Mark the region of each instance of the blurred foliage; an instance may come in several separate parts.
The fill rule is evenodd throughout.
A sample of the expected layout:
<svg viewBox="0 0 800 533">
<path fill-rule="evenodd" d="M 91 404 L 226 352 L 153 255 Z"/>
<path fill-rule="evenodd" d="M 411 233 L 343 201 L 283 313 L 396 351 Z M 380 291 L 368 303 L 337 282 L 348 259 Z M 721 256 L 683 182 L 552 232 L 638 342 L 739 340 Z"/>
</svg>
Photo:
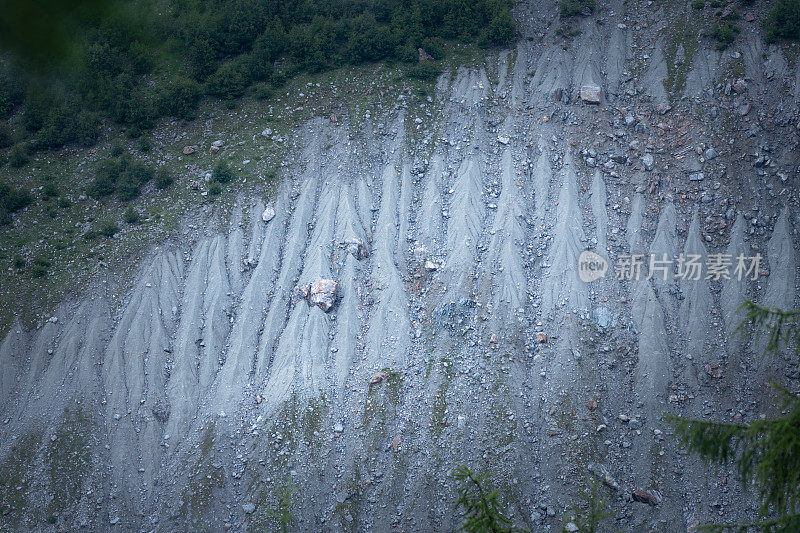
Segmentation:
<svg viewBox="0 0 800 533">
<path fill-rule="evenodd" d="M 0 47 L 10 52 L 0 57 L 0 119 L 10 120 L 21 141 L 29 141 L 32 150 L 54 148 L 73 143 L 88 147 L 98 140 L 103 120 L 124 125 L 132 138 L 152 128 L 159 117 L 170 116 L 191 120 L 203 95 L 230 100 L 249 94 L 265 99 L 297 72 L 318 72 L 343 65 L 385 60 L 420 65 L 408 70 L 411 75 L 422 78 L 434 77 L 440 67 L 420 63 L 420 47 L 436 60 L 443 57 L 449 41 L 471 42 L 486 46 L 509 44 L 515 40 L 510 0 L 177 0 L 167 3 L 156 0 L 5 0 L 0 11 Z M 0 131 L 0 144 L 9 145 L 15 141 L 7 131 Z"/>
</svg>

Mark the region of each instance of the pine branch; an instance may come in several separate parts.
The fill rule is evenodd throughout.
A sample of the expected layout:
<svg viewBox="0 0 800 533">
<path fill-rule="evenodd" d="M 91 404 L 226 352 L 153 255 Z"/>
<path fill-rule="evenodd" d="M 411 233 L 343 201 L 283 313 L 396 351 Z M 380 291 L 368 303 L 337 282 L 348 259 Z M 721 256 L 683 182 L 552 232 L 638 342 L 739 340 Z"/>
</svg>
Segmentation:
<svg viewBox="0 0 800 533">
<path fill-rule="evenodd" d="M 794 346 L 794 355 L 800 354 L 800 311 L 794 310 L 785 311 L 780 309 L 761 306 L 747 299 L 738 309 L 744 312 L 744 318 L 733 333 L 746 337 L 749 331 L 754 330 L 756 340 L 761 338 L 762 332 L 766 333 L 768 340 L 765 350 L 765 355 L 776 355 L 782 345 Z"/>
<path fill-rule="evenodd" d="M 686 419 L 672 415 L 665 415 L 664 419 L 673 426 L 679 439 L 691 450 L 712 463 L 721 464 L 736 463 L 744 487 L 753 479 L 758 483 L 761 502 L 761 513 L 763 517 L 773 511 L 780 515 L 797 511 L 800 507 L 800 400 L 788 390 L 773 383 L 781 396 L 780 401 L 781 408 L 789 409 L 788 415 L 776 419 L 755 421 L 751 424 L 733 424 L 713 421 Z"/>
<path fill-rule="evenodd" d="M 509 533 L 526 531 L 521 529 L 513 527 L 511 520 L 503 515 L 498 504 L 498 494 L 496 490 L 487 491 L 484 487 L 489 475 L 477 476 L 467 466 L 457 466 L 453 474 L 454 478 L 460 482 L 458 493 L 459 497 L 456 503 L 456 508 L 464 508 L 464 520 L 460 529 L 472 533 Z"/>
</svg>

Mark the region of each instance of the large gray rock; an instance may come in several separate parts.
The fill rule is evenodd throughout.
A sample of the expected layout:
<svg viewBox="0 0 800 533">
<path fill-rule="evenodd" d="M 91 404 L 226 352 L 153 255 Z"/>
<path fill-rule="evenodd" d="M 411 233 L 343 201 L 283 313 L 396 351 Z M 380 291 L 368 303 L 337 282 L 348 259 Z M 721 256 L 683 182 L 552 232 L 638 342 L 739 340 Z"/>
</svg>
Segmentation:
<svg viewBox="0 0 800 533">
<path fill-rule="evenodd" d="M 310 305 L 315 305 L 327 313 L 335 305 L 338 283 L 330 279 L 321 279 L 305 287 L 305 297 Z"/>
</svg>

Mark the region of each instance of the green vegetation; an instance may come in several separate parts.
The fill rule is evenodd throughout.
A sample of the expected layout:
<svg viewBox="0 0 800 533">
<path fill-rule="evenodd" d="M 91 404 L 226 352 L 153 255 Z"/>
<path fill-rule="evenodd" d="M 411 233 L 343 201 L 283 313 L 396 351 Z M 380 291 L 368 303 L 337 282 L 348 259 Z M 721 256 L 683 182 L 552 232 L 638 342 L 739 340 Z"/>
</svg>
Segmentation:
<svg viewBox="0 0 800 533">
<path fill-rule="evenodd" d="M 90 441 L 91 427 L 91 421 L 88 415 L 81 410 L 71 413 L 65 408 L 65 420 L 56 433 L 46 457 L 47 470 L 52 500 L 48 506 L 49 516 L 59 515 L 80 499 L 82 484 L 91 466 L 91 445 Z"/>
<path fill-rule="evenodd" d="M 131 224 L 135 224 L 139 222 L 141 218 L 139 213 L 133 206 L 129 206 L 124 213 L 123 217 L 126 223 Z"/>
<path fill-rule="evenodd" d="M 710 30 L 710 35 L 717 40 L 717 48 L 720 50 L 724 50 L 732 43 L 736 36 L 740 33 L 741 29 L 738 25 L 728 21 L 720 23 L 715 23 Z"/>
<path fill-rule="evenodd" d="M 113 236 L 120 231 L 118 227 L 115 223 L 108 221 L 102 223 L 99 229 L 99 234 L 109 238 L 113 237 Z"/>
<path fill-rule="evenodd" d="M 227 162 L 223 161 L 219 161 L 216 165 L 213 171 L 213 179 L 220 183 L 228 183 L 234 178 L 234 174 Z"/>
<path fill-rule="evenodd" d="M 569 17 L 573 16 L 593 13 L 595 7 L 595 0 L 560 0 L 559 5 L 560 13 L 562 17 Z"/>
<path fill-rule="evenodd" d="M 800 40 L 800 0 L 776 0 L 765 22 L 766 36 L 767 42 L 774 42 L 780 39 Z"/>
<path fill-rule="evenodd" d="M 696 10 L 701 10 L 705 8 L 705 2 L 702 0 L 694 0 L 691 5 L 692 8 Z"/>
<path fill-rule="evenodd" d="M 447 41 L 473 42 L 485 47 L 512 43 L 515 37 L 510 0 L 386 0 L 379 2 L 351 0 L 264 2 L 256 0 L 182 0 L 160 5 L 147 0 L 79 0 L 66 7 L 52 1 L 32 3 L 16 0 L 0 14 L 0 46 L 12 51 L 12 57 L 0 61 L 0 119 L 13 118 L 14 129 L 37 150 L 73 143 L 88 147 L 98 140 L 103 119 L 123 125 L 134 139 L 153 127 L 157 119 L 168 115 L 191 121 L 202 95 L 231 100 L 251 93 L 265 99 L 293 75 L 382 60 L 408 62 L 410 76 L 429 80 L 440 68 L 431 61 L 420 62 L 420 47 L 435 59 L 442 59 Z M 0 134 L 0 141 L 8 145 L 12 136 Z"/>
<path fill-rule="evenodd" d="M 3 182 L 0 182 L 0 225 L 10 224 L 12 221 L 11 214 L 16 212 L 26 207 L 32 203 L 33 198 L 29 192 L 21 189 L 14 188 Z"/>
<path fill-rule="evenodd" d="M 35 258 L 32 273 L 34 277 L 41 278 L 47 276 L 49 269 L 52 265 L 51 261 L 45 258 Z"/>
<path fill-rule="evenodd" d="M 271 510 L 270 514 L 278 523 L 281 533 L 289 533 L 289 527 L 294 519 L 294 516 L 291 511 L 292 501 L 293 495 L 291 485 L 286 485 L 282 486 L 276 491 L 278 500 L 276 508 Z"/>
<path fill-rule="evenodd" d="M 665 414 L 665 418 L 673 425 L 679 438 L 691 450 L 710 462 L 722 465 L 736 463 L 744 488 L 753 482 L 757 485 L 761 502 L 760 521 L 744 524 L 716 524 L 705 528 L 714 531 L 746 531 L 757 527 L 763 531 L 786 532 L 800 530 L 800 399 L 796 394 L 773 382 L 779 397 L 777 406 L 784 414 L 778 418 L 757 420 L 751 423 L 728 423 L 713 421 L 686 419 Z M 800 312 L 766 308 L 749 301 L 741 306 L 746 316 L 738 328 L 742 332 L 755 329 L 757 340 L 764 331 L 768 337 L 764 355 L 775 355 L 784 348 L 793 348 L 795 356 L 800 352 Z"/>
<path fill-rule="evenodd" d="M 608 506 L 608 502 L 602 497 L 600 484 L 596 481 L 592 480 L 587 488 L 582 488 L 579 494 L 580 503 L 573 506 L 572 509 L 573 517 L 568 521 L 577 526 L 577 530 L 571 529 L 582 533 L 596 533 L 600 531 L 602 522 L 614 514 L 607 510 Z M 570 531 L 565 525 L 563 532 Z"/>
<path fill-rule="evenodd" d="M 157 189 L 166 189 L 175 181 L 171 174 L 168 168 L 162 167 L 157 170 L 156 176 L 156 181 L 155 181 Z"/>
<path fill-rule="evenodd" d="M 41 434 L 31 433 L 18 439 L 0 465 L 0 518 L 5 523 L 15 524 L 27 509 L 28 503 L 26 495 L 32 481 L 31 476 L 32 467 L 35 460 L 37 452 L 42 440 Z"/>
<path fill-rule="evenodd" d="M 475 474 L 471 469 L 462 465 L 455 469 L 453 476 L 459 483 L 458 490 L 458 499 L 456 505 L 456 509 L 463 509 L 464 515 L 460 530 L 472 533 L 509 533 L 517 531 L 525 531 L 514 527 L 510 519 L 505 516 L 498 502 L 498 493 L 496 489 L 489 489 L 487 485 L 489 474 L 481 476 Z"/>
<path fill-rule="evenodd" d="M 127 155 L 123 155 L 117 158 L 105 161 L 99 166 L 97 175 L 88 188 L 89 195 L 98 198 L 115 193 L 121 201 L 129 201 L 139 196 L 142 186 L 153 178 L 153 171 L 142 163 L 134 161 Z"/>
</svg>

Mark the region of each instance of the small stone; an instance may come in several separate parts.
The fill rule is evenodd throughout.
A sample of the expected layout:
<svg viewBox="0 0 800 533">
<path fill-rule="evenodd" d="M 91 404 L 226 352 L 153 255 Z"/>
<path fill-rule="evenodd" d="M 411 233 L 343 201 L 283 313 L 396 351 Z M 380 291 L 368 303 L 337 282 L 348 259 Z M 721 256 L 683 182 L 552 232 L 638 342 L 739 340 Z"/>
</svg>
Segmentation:
<svg viewBox="0 0 800 533">
<path fill-rule="evenodd" d="M 261 135 L 266 138 L 271 136 L 273 132 L 273 130 L 272 129 L 268 127 L 262 131 Z"/>
<path fill-rule="evenodd" d="M 751 108 L 751 104 L 749 102 L 740 106 L 737 110 L 738 114 L 741 116 L 745 116 L 750 112 Z"/>
<path fill-rule="evenodd" d="M 654 167 L 654 158 L 652 154 L 648 153 L 643 155 L 641 159 L 643 167 L 647 171 L 652 171 Z"/>
<path fill-rule="evenodd" d="M 547 341 L 547 335 L 543 332 L 537 332 L 536 337 L 538 342 L 541 343 L 546 343 Z"/>
<path fill-rule="evenodd" d="M 575 532 L 579 531 L 579 527 L 574 523 L 573 522 L 569 522 L 564 526 L 564 530 L 568 532 Z"/>
<path fill-rule="evenodd" d="M 342 433 L 343 433 L 344 429 L 343 424 L 341 423 L 336 423 L 334 426 L 334 432 L 339 434 Z"/>
<path fill-rule="evenodd" d="M 510 138 L 506 136 L 498 136 L 497 140 L 500 144 L 507 145 L 509 144 L 510 140 Z"/>
<path fill-rule="evenodd" d="M 247 514 L 252 514 L 255 510 L 255 505 L 252 503 L 247 503 L 242 505 L 242 507 L 243 511 Z"/>
<path fill-rule="evenodd" d="M 271 221 L 275 216 L 276 214 L 274 208 L 271 206 L 267 206 L 262 214 L 261 219 L 262 217 L 262 221 L 267 222 Z"/>
<path fill-rule="evenodd" d="M 632 496 L 635 501 L 655 506 L 659 504 L 663 500 L 659 492 L 655 490 L 648 490 L 638 489 L 633 491 Z"/>
<path fill-rule="evenodd" d="M 702 181 L 705 177 L 703 173 L 701 172 L 694 172 L 689 175 L 689 180 L 692 181 Z"/>
<path fill-rule="evenodd" d="M 369 385 L 371 387 L 375 385 L 377 385 L 388 379 L 388 375 L 384 372 L 376 372 L 370 380 Z"/>
<path fill-rule="evenodd" d="M 580 99 L 588 103 L 594 103 L 599 104 L 601 100 L 601 87 L 594 85 L 585 85 L 580 87 Z"/>
<path fill-rule="evenodd" d="M 194 147 L 190 146 L 185 146 L 182 151 L 183 154 L 186 155 L 190 155 L 194 153 L 196 151 Z"/>
</svg>

